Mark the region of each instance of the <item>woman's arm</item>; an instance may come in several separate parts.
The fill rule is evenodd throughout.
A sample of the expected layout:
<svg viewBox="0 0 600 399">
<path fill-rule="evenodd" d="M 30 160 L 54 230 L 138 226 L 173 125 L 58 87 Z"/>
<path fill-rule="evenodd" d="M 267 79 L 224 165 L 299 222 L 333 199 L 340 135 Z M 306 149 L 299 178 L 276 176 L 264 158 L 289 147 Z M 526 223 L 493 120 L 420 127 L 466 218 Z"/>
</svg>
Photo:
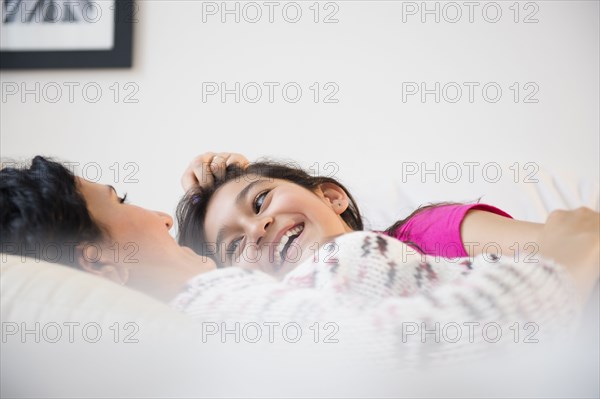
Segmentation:
<svg viewBox="0 0 600 399">
<path fill-rule="evenodd" d="M 517 262 L 530 258 L 539 252 L 539 236 L 545 224 L 543 224 L 516 220 L 485 211 L 473 209 L 468 211 L 460 226 L 461 239 L 465 249 L 470 257 L 482 254 L 489 256 L 496 255 L 512 257 Z"/>
<path fill-rule="evenodd" d="M 569 211 L 559 210 L 555 211 L 550 214 L 540 234 L 540 254 L 546 258 L 551 259 L 567 267 L 576 284 L 580 298 L 584 303 L 588 300 L 590 295 L 599 282 L 600 272 L 600 213 L 584 207 Z"/>
<path fill-rule="evenodd" d="M 588 208 L 583 207 L 572 211 L 556 210 L 549 215 L 545 224 L 541 224 L 515 220 L 486 212 L 474 210 L 468 212 L 461 226 L 461 235 L 465 248 L 471 257 L 481 254 L 488 256 L 500 249 L 503 255 L 513 256 L 516 263 L 531 263 L 538 254 L 568 267 L 570 273 L 575 279 L 581 298 L 584 302 L 598 281 L 600 262 L 600 214 Z"/>
</svg>

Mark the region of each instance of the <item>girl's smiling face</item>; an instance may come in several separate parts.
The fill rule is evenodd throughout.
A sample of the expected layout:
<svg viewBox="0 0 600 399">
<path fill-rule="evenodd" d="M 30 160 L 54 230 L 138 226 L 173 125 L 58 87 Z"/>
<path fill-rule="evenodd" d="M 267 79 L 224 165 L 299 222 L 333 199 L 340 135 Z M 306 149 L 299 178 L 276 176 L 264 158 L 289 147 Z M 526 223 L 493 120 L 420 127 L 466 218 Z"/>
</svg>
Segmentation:
<svg viewBox="0 0 600 399">
<path fill-rule="evenodd" d="M 253 175 L 248 175 L 241 179 L 236 179 L 225 184 L 214 193 L 207 208 L 204 228 L 209 245 L 216 245 L 218 262 L 224 265 L 252 267 L 280 277 L 311 256 L 325 243 L 335 237 L 353 231 L 340 216 L 348 206 L 348 198 L 343 189 L 333 183 L 323 183 L 314 192 L 286 180 L 266 178 Z"/>
</svg>

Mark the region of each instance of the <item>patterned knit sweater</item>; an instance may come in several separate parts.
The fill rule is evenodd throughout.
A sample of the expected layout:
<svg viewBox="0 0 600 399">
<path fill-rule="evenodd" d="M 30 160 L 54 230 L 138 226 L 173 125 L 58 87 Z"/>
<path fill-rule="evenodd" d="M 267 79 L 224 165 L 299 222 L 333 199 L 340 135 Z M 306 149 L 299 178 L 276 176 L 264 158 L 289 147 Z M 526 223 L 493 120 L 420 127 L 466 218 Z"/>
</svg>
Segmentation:
<svg viewBox="0 0 600 399">
<path fill-rule="evenodd" d="M 278 323 L 294 322 L 306 331 L 317 323 L 334 323 L 338 342 L 345 345 L 343 352 L 350 359 L 370 360 L 379 364 L 411 368 L 460 362 L 484 356 L 490 351 L 499 349 L 505 352 L 524 343 L 547 341 L 574 331 L 580 315 L 580 309 L 572 279 L 561 266 L 542 259 L 530 259 L 518 262 L 484 254 L 474 258 L 445 259 L 416 254 L 414 250 L 394 238 L 371 232 L 353 232 L 339 237 L 322 247 L 315 256 L 302 264 L 279 281 L 259 271 L 233 267 L 199 275 L 190 281 L 185 291 L 174 299 L 172 306 L 201 322 Z"/>
</svg>

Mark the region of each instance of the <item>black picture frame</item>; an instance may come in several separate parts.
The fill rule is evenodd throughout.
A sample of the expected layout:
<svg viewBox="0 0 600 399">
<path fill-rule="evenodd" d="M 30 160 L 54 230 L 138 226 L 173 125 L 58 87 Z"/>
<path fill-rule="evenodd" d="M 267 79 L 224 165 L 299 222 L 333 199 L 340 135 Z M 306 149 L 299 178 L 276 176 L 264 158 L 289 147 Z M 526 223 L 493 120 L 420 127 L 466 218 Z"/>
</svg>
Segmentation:
<svg viewBox="0 0 600 399">
<path fill-rule="evenodd" d="M 115 0 L 114 47 L 110 50 L 54 51 L 0 51 L 0 69 L 37 69 L 80 68 L 130 68 L 132 64 L 132 53 L 133 25 L 135 21 L 134 11 L 136 7 L 133 0 Z"/>
</svg>

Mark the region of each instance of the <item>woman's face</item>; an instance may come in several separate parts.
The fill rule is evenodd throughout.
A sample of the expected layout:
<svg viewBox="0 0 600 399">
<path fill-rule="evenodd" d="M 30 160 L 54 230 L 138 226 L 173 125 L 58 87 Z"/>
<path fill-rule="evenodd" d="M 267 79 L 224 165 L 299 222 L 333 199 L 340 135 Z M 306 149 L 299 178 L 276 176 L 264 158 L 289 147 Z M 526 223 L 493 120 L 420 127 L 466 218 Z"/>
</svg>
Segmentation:
<svg viewBox="0 0 600 399">
<path fill-rule="evenodd" d="M 214 262 L 198 256 L 191 249 L 179 246 L 169 232 L 173 224 L 173 219 L 165 213 L 149 210 L 124 202 L 111 186 L 94 183 L 78 178 L 78 187 L 85 200 L 91 216 L 109 236 L 102 242 L 87 246 L 83 261 L 89 264 L 81 266 L 88 271 L 99 274 L 145 292 L 151 290 L 155 293 L 162 290 L 161 283 L 168 285 L 169 275 L 185 274 L 191 276 L 214 268 Z"/>
<path fill-rule="evenodd" d="M 283 275 L 305 260 L 314 255 L 323 244 L 335 237 L 351 230 L 340 216 L 348 207 L 348 197 L 340 187 L 331 183 L 322 184 L 314 193 L 290 181 L 248 175 L 244 178 L 226 183 L 214 193 L 208 206 L 204 226 L 209 247 L 205 248 L 216 254 L 216 258 L 224 265 L 253 267 L 279 277 Z"/>
</svg>

